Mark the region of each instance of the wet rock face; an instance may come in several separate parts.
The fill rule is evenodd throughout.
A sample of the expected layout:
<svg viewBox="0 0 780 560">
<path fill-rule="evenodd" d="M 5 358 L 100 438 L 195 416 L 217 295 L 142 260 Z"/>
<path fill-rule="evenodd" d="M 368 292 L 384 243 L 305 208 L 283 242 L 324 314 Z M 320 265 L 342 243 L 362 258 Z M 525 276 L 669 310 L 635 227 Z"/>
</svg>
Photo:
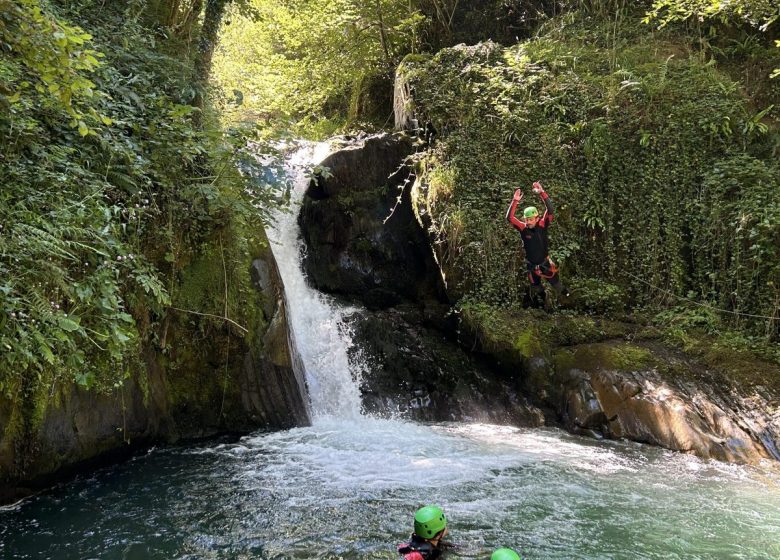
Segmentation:
<svg viewBox="0 0 780 560">
<path fill-rule="evenodd" d="M 662 366 L 640 366 L 633 371 L 610 369 L 608 360 L 601 366 L 590 366 L 587 372 L 577 367 L 565 368 L 554 375 L 562 381 L 560 399 L 562 417 L 569 430 L 599 437 L 624 438 L 708 458 L 741 463 L 754 463 L 767 458 L 780 460 L 780 415 L 769 397 L 758 394 L 745 395 L 712 372 L 707 372 L 695 381 L 689 378 L 696 373 L 696 366 L 679 362 L 670 364 L 671 356 L 665 354 Z M 603 356 L 605 345 L 583 345 L 575 350 L 580 362 L 593 363 L 585 356 L 590 352 Z M 678 371 L 683 367 L 692 368 L 687 380 Z M 677 374 L 668 375 L 669 367 L 677 367 Z"/>
<path fill-rule="evenodd" d="M 413 306 L 401 306 L 386 311 L 360 312 L 353 314 L 349 319 L 355 345 L 351 350 L 351 359 L 360 363 L 364 371 L 361 382 L 364 407 L 367 413 L 387 417 L 397 416 L 418 421 L 466 421 L 529 426 L 540 426 L 544 424 L 544 414 L 525 399 L 518 391 L 515 379 L 498 377 L 487 365 L 468 353 L 427 322 L 423 311 Z"/>
<path fill-rule="evenodd" d="M 374 309 L 386 308 L 405 300 L 440 299 L 444 297 L 440 274 L 426 237 L 415 219 L 409 197 L 412 169 L 404 160 L 414 151 L 413 141 L 405 135 L 382 134 L 364 138 L 329 156 L 320 164 L 329 170 L 327 176 L 319 176 L 309 187 L 299 217 L 302 234 L 307 247 L 304 263 L 305 272 L 315 286 L 322 291 L 351 297 Z"/>
<path fill-rule="evenodd" d="M 262 295 L 260 306 L 265 329 L 256 329 L 254 338 L 244 352 L 243 365 L 238 381 L 241 408 L 251 419 L 253 429 L 259 426 L 278 429 L 309 424 L 306 387 L 302 368 L 295 365 L 301 363 L 294 344 L 290 339 L 283 285 L 272 253 L 268 250 L 262 257 L 253 261 L 250 271 L 252 280 L 257 293 Z"/>
</svg>

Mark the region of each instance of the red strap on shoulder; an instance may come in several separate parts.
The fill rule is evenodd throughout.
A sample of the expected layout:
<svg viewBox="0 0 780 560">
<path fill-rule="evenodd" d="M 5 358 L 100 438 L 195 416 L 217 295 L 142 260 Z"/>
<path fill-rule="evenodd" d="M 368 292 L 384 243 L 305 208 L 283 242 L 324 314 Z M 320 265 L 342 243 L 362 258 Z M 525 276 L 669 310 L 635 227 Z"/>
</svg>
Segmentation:
<svg viewBox="0 0 780 560">
<path fill-rule="evenodd" d="M 420 552 L 415 551 L 404 555 L 404 559 L 407 560 L 424 560 L 424 558 Z"/>
</svg>

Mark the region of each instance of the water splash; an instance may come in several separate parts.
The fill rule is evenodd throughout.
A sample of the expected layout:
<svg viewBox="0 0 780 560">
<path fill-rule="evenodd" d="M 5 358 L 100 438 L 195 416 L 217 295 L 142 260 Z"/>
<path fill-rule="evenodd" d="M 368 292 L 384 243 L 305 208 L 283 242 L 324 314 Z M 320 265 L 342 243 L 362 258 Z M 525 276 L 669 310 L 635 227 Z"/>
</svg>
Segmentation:
<svg viewBox="0 0 780 560">
<path fill-rule="evenodd" d="M 413 509 L 428 502 L 441 505 L 449 515 L 452 541 L 461 545 L 454 558 L 485 560 L 500 544 L 521 550 L 525 558 L 550 560 L 711 559 L 777 560 L 780 549 L 780 489 L 776 475 L 751 468 L 704 461 L 697 458 L 630 443 L 586 440 L 552 429 L 525 429 L 479 424 L 421 424 L 364 417 L 359 422 L 344 418 L 322 418 L 313 426 L 249 435 L 238 441 L 199 447 L 163 449 L 33 499 L 11 511 L 0 512 L 0 557 L 11 560 L 77 558 L 118 558 L 238 560 L 398 559 L 393 546 L 409 536 Z"/>
</svg>

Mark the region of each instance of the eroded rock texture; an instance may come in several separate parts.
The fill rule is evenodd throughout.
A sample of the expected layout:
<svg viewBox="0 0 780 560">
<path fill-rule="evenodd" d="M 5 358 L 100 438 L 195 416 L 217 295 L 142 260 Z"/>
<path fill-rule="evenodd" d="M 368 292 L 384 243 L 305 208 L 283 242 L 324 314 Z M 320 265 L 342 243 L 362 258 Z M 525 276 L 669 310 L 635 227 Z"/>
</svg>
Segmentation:
<svg viewBox="0 0 780 560">
<path fill-rule="evenodd" d="M 645 347 L 644 359 L 633 368 L 628 364 L 617 367 L 610 355 L 621 350 L 625 343 L 586 345 L 563 351 L 567 354 L 565 361 L 573 365 L 564 365 L 554 374 L 561 384 L 561 412 L 565 425 L 573 430 L 611 438 L 625 438 L 703 457 L 742 463 L 753 463 L 766 458 L 780 460 L 780 413 L 777 400 L 758 387 L 748 390 L 738 387 L 720 372 L 708 370 L 664 349 Z"/>
</svg>

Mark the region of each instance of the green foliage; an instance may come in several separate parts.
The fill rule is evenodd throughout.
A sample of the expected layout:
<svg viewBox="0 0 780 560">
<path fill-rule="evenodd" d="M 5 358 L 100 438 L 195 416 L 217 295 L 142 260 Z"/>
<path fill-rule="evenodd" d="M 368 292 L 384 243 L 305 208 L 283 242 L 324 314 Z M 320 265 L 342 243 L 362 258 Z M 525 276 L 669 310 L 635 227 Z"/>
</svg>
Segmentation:
<svg viewBox="0 0 780 560">
<path fill-rule="evenodd" d="M 768 314 L 776 308 L 780 275 L 780 257 L 778 246 L 778 225 L 780 221 L 780 170 L 777 165 L 743 153 L 721 160 L 716 160 L 703 177 L 695 207 L 698 223 L 692 228 L 694 251 L 694 278 L 699 288 L 699 295 L 721 307 L 738 311 Z"/>
<path fill-rule="evenodd" d="M 519 36 L 528 36 L 539 20 L 555 8 L 540 0 L 480 0 L 469 2 L 453 0 L 246 0 L 244 6 L 233 6 L 214 58 L 214 76 L 222 92 L 221 109 L 229 121 L 260 121 L 282 127 L 291 125 L 306 136 L 324 137 L 338 131 L 387 127 L 393 118 L 393 80 L 397 65 L 404 55 L 432 51 L 461 42 L 475 42 L 489 37 L 510 44 Z"/>
<path fill-rule="evenodd" d="M 752 376 L 762 368 L 748 365 L 758 357 L 776 364 L 780 363 L 780 346 L 767 341 L 767 336 L 752 335 L 744 330 L 731 329 L 725 326 L 719 314 L 711 308 L 688 305 L 679 305 L 662 311 L 656 314 L 652 322 L 659 329 L 663 339 L 688 351 L 703 355 L 711 360 L 719 362 L 732 362 L 731 371 L 747 365 L 746 370 L 753 372 Z"/>
<path fill-rule="evenodd" d="M 453 292 L 494 306 L 519 305 L 526 285 L 520 242 L 503 217 L 515 188 L 522 187 L 529 196 L 531 181 L 542 180 L 555 203 L 557 216 L 551 230 L 551 257 L 559 263 L 565 280 L 580 288 L 581 303 L 592 309 L 616 311 L 624 305 L 658 305 L 691 296 L 731 312 L 756 314 L 766 319 L 720 314 L 747 329 L 776 337 L 780 279 L 777 206 L 780 198 L 777 122 L 771 107 L 754 108 L 738 82 L 719 70 L 715 63 L 689 50 L 691 38 L 672 31 L 649 33 L 639 24 L 639 15 L 620 23 L 570 13 L 548 23 L 538 39 L 506 49 L 491 43 L 442 50 L 430 60 L 404 61 L 404 77 L 413 89 L 418 118 L 431 120 L 442 136 L 421 172 L 431 178 L 414 199 L 432 220 L 432 230 L 450 258 L 442 260 L 448 278 L 461 278 Z M 440 204 L 442 172 L 448 177 L 446 204 Z"/>
<path fill-rule="evenodd" d="M 538 330 L 538 326 L 530 315 L 521 319 L 486 303 L 466 297 L 457 305 L 462 330 L 473 334 L 482 349 L 494 354 L 518 352 L 526 357 L 537 355 L 542 352 L 542 343 Z"/>
<path fill-rule="evenodd" d="M 625 308 L 627 297 L 622 287 L 611 283 L 601 278 L 575 278 L 567 284 L 576 296 L 576 306 L 584 311 L 610 315 L 621 313 Z"/>
<path fill-rule="evenodd" d="M 679 328 L 686 332 L 695 329 L 700 330 L 708 334 L 717 334 L 720 324 L 719 318 L 716 312 L 709 308 L 703 307 L 694 307 L 676 306 L 659 312 L 654 319 L 654 323 L 659 326 Z"/>
<path fill-rule="evenodd" d="M 460 322 L 460 333 L 474 338 L 482 351 L 511 360 L 517 359 L 518 354 L 525 357 L 538 356 L 546 354 L 561 346 L 570 346 L 624 338 L 631 334 L 632 327 L 623 323 L 585 316 L 570 312 L 563 312 L 550 315 L 541 310 L 523 309 L 516 307 L 497 307 L 466 295 L 457 305 Z"/>
<path fill-rule="evenodd" d="M 645 22 L 658 24 L 663 26 L 676 22 L 680 22 L 695 19 L 699 22 L 719 22 L 724 25 L 734 22 L 744 22 L 762 32 L 766 32 L 775 27 L 780 19 L 780 4 L 774 0 L 733 0 L 726 2 L 719 0 L 654 0 L 652 8 L 645 17 Z M 780 72 L 780 68 L 776 68 L 772 73 L 771 77 L 777 77 Z M 718 34 L 715 27 L 710 27 L 710 35 Z M 780 47 L 780 41 L 775 41 L 776 46 Z M 757 42 L 754 35 L 751 42 Z"/>
<path fill-rule="evenodd" d="M 732 18 L 744 20 L 755 26 L 765 30 L 780 18 L 780 6 L 772 0 L 733 0 L 726 2 L 719 0 L 654 0 L 652 8 L 647 17 L 646 21 L 658 21 L 663 25 L 676 21 L 686 20 L 692 17 L 701 18 L 719 18 L 723 19 Z"/>
<path fill-rule="evenodd" d="M 100 64 L 98 60 L 103 54 L 87 47 L 91 36 L 79 27 L 70 25 L 51 16 L 39 0 L 0 0 L 0 47 L 5 51 L 10 51 L 13 61 L 5 70 L 12 72 L 17 65 L 26 79 L 16 80 L 4 86 L 3 90 L 9 90 L 8 85 L 13 86 L 11 91 L 2 91 L 4 103 L 13 106 L 19 105 L 30 89 L 34 89 L 45 106 L 65 109 L 72 119 L 71 123 L 83 137 L 90 132 L 81 111 L 86 111 L 92 121 L 110 124 L 110 120 L 102 116 L 86 102 L 95 95 L 94 84 L 88 77 Z"/>
<path fill-rule="evenodd" d="M 245 268 L 250 253 L 260 242 L 256 221 L 267 218 L 269 206 L 277 203 L 278 193 L 260 179 L 253 190 L 246 189 L 246 177 L 255 175 L 259 164 L 245 152 L 246 136 L 238 130 L 223 133 L 211 125 L 213 118 L 206 112 L 202 127 L 193 126 L 191 64 L 182 65 L 188 44 L 161 42 L 133 13 L 133 4 L 90 10 L 88 1 L 66 9 L 34 0 L 3 1 L 0 70 L 0 100 L 8 109 L 0 113 L 0 299 L 0 390 L 10 397 L 23 386 L 18 381 L 61 379 L 99 390 L 110 390 L 123 380 L 130 366 L 139 362 L 139 343 L 154 334 L 156 324 L 178 300 L 183 271 L 225 231 L 221 262 L 228 269 Z M 195 311 L 222 316 L 226 310 L 239 321 L 243 308 L 236 297 L 223 297 Z M 248 284 L 248 279 L 230 276 L 231 286 L 224 285 L 222 274 L 213 279 L 221 294 Z M 91 29 L 94 39 L 82 31 L 81 27 Z M 27 30 L 27 37 L 16 36 L 18 30 Z M 241 173 L 234 164 L 245 160 Z"/>
<path fill-rule="evenodd" d="M 771 77 L 772 79 L 780 77 L 780 68 L 777 68 L 772 72 Z M 780 48 L 780 40 L 776 40 L 778 41 L 775 41 L 775 46 L 779 48 Z"/>
<path fill-rule="evenodd" d="M 303 121 L 304 128 L 326 133 L 343 124 L 342 117 L 354 122 L 362 118 L 373 118 L 385 123 L 390 115 L 393 71 L 401 56 L 410 50 L 415 28 L 421 17 L 405 3 L 394 0 L 379 0 L 368 2 L 353 0 L 252 0 L 252 17 L 244 17 L 235 12 L 230 15 L 231 22 L 223 31 L 214 60 L 214 78 L 226 95 L 223 109 L 229 118 L 270 122 Z M 384 96 L 384 102 L 378 107 L 367 107 L 366 102 Z M 325 123 L 336 117 L 335 124 L 329 128 Z"/>
</svg>

